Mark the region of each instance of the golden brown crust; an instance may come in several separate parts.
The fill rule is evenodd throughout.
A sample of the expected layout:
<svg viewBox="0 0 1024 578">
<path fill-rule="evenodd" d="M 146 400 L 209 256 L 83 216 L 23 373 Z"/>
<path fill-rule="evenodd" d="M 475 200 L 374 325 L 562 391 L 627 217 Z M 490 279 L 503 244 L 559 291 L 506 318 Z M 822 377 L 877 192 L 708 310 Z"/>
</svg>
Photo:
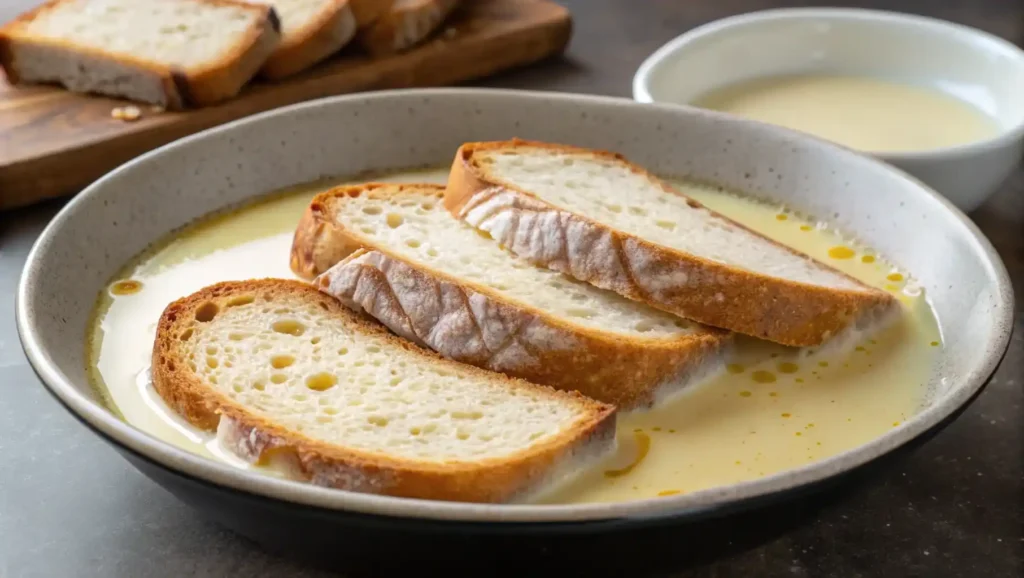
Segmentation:
<svg viewBox="0 0 1024 578">
<path fill-rule="evenodd" d="M 217 64 L 205 70 L 195 73 L 187 72 L 185 76 L 188 84 L 188 103 L 195 106 L 209 106 L 234 97 L 258 72 L 280 41 L 280 23 L 273 7 L 253 4 L 251 6 L 264 10 L 264 15 L 260 25 L 251 29 L 244 41 L 236 52 L 226 56 Z M 233 0 L 205 0 L 227 4 L 238 4 Z"/>
<path fill-rule="evenodd" d="M 153 386 L 169 407 L 197 427 L 213 432 L 225 417 L 233 430 L 231 438 L 259 459 L 284 454 L 291 457 L 305 479 L 339 489 L 427 499 L 490 502 L 507 501 L 543 482 L 552 469 L 577 453 L 584 452 L 590 444 L 608 444 L 614 433 L 614 408 L 576 395 L 568 394 L 449 361 L 394 336 L 305 283 L 290 280 L 266 279 L 218 283 L 169 304 L 159 320 L 152 361 Z M 296 299 L 317 303 L 328 315 L 340 318 L 356 332 L 383 338 L 391 345 L 421 355 L 424 364 L 446 367 L 452 371 L 504 382 L 507 387 L 550 396 L 560 402 L 580 405 L 584 415 L 574 426 L 511 457 L 484 459 L 472 462 L 427 462 L 393 457 L 386 454 L 337 446 L 307 437 L 253 414 L 225 395 L 207 386 L 189 367 L 183 345 L 203 328 L 195 313 L 204 304 L 212 302 L 225 309 L 229 300 L 238 295 L 255 295 L 257 305 L 267 300 Z"/>
<path fill-rule="evenodd" d="M 323 8 L 319 17 L 304 30 L 295 34 L 280 44 L 261 69 L 261 75 L 270 80 L 279 80 L 307 69 L 335 53 L 345 46 L 355 35 L 357 25 L 352 8 L 353 0 L 329 0 L 329 4 Z"/>
<path fill-rule="evenodd" d="M 20 83 L 20 77 L 14 62 L 14 56 L 9 36 L 0 28 L 0 66 L 3 70 L 7 81 L 12 85 L 16 85 Z"/>
<path fill-rule="evenodd" d="M 458 0 L 419 0 L 394 6 L 391 10 L 383 14 L 371 25 L 362 30 L 358 36 L 359 44 L 372 56 L 379 57 L 403 51 L 424 40 L 441 25 L 458 4 Z"/>
<path fill-rule="evenodd" d="M 236 6 L 262 13 L 261 25 L 253 27 L 235 52 L 229 54 L 207 69 L 196 71 L 182 70 L 128 55 L 115 54 L 56 39 L 37 37 L 23 33 L 22 26 L 67 0 L 50 0 L 44 4 L 24 13 L 0 28 L 0 61 L 10 82 L 16 84 L 22 81 L 14 55 L 14 44 L 19 43 L 53 47 L 98 58 L 111 60 L 138 69 L 141 73 L 159 76 L 170 109 L 181 109 L 190 106 L 207 106 L 234 97 L 255 74 L 277 44 L 280 34 L 277 16 L 272 7 L 233 0 L 203 0 L 207 3 Z"/>
<path fill-rule="evenodd" d="M 449 175 L 444 204 L 454 216 L 465 219 L 468 210 L 500 195 L 507 196 L 499 210 L 510 212 L 510 220 L 518 224 L 524 214 L 557 213 L 563 228 L 572 227 L 600 237 L 616 254 L 607 256 L 612 266 L 601 268 L 588 267 L 578 262 L 579 256 L 566 251 L 557 256 L 534 251 L 516 240 L 516 227 L 508 227 L 506 236 L 497 239 L 519 255 L 539 265 L 555 269 L 629 298 L 698 322 L 793 346 L 818 345 L 862 318 L 873 317 L 881 310 L 896 306 L 895 298 L 885 292 L 862 285 L 862 291 L 829 288 L 799 283 L 752 272 L 651 243 L 642 238 L 609 227 L 584 216 L 563 211 L 520 188 L 490 176 L 475 160 L 474 155 L 481 151 L 525 147 L 583 154 L 628 163 L 623 156 L 613 153 L 517 139 L 503 142 L 465 143 L 457 152 Z M 684 195 L 636 165 L 629 164 L 630 169 L 658 184 L 669 194 Z M 687 282 L 668 285 L 647 282 L 650 278 L 662 279 L 670 277 L 680 271 Z M 732 225 L 757 233 L 720 215 L 714 214 Z M 812 258 L 785 246 L 792 253 L 807 259 Z M 765 237 L 765 242 L 785 247 Z"/>
<path fill-rule="evenodd" d="M 337 187 L 314 198 L 297 227 L 291 252 L 292 271 L 309 279 L 342 262 L 351 281 L 337 286 L 345 300 L 355 300 L 355 294 L 368 292 L 368 303 L 357 303 L 400 334 L 425 344 L 456 360 L 567 391 L 577 391 L 589 397 L 627 409 L 646 408 L 662 396 L 684 387 L 693 375 L 719 362 L 732 338 L 727 332 L 709 328 L 690 334 L 656 338 L 630 337 L 573 324 L 534 307 L 513 301 L 485 285 L 445 274 L 408 260 L 355 231 L 346 229 L 333 218 L 346 198 L 366 195 L 385 199 L 402 193 L 404 189 L 415 188 L 419 194 L 430 190 L 441 200 L 445 187 L 431 184 L 405 185 L 372 183 Z M 486 331 L 475 323 L 468 323 L 467 334 L 453 342 L 448 337 L 430 341 L 439 320 L 433 312 L 403 310 L 394 294 L 395 286 L 432 295 L 442 287 L 447 294 L 462 294 L 467 302 L 471 295 L 484 301 L 475 310 L 484 311 L 503 328 L 516 327 L 516 331 L 499 339 L 503 347 L 513 343 L 525 353 L 511 362 L 504 348 L 466 347 L 467 343 L 484 344 Z M 351 259 L 366 251 L 375 251 L 386 258 L 377 266 Z M 572 344 L 566 347 L 549 346 L 553 342 Z M 545 336 L 534 339 L 524 334 L 527 327 L 532 335 Z M 319 279 L 329 284 L 328 274 Z"/>
<path fill-rule="evenodd" d="M 394 3 L 394 0 L 352 0 L 351 5 L 352 11 L 357 23 L 357 27 L 361 29 L 373 23 L 389 11 Z"/>
<path fill-rule="evenodd" d="M 290 267 L 297 275 L 308 280 L 320 275 L 361 247 L 359 243 L 351 240 L 330 216 L 331 212 L 327 205 L 333 200 L 335 192 L 345 189 L 337 188 L 316 196 L 304 212 L 297 226 L 290 251 Z M 368 188 L 380 186 L 370 184 Z"/>
</svg>

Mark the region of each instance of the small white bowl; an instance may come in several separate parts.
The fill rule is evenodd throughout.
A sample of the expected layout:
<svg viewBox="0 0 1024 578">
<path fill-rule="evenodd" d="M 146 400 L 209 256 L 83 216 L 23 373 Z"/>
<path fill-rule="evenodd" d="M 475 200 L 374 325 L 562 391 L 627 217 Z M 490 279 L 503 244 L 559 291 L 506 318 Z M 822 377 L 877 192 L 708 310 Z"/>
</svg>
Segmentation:
<svg viewBox="0 0 1024 578">
<path fill-rule="evenodd" d="M 633 80 L 633 98 L 640 102 L 687 104 L 717 88 L 757 78 L 784 75 L 819 73 L 875 77 L 936 88 L 974 105 L 995 120 L 1000 131 L 991 138 L 957 146 L 910 152 L 867 152 L 910 173 L 937 190 L 966 212 L 977 208 L 1004 182 L 1021 160 L 1024 149 L 1024 51 L 1009 42 L 982 31 L 936 19 L 882 11 L 825 8 L 764 10 L 715 21 L 679 36 L 656 51 L 639 68 Z"/>
</svg>

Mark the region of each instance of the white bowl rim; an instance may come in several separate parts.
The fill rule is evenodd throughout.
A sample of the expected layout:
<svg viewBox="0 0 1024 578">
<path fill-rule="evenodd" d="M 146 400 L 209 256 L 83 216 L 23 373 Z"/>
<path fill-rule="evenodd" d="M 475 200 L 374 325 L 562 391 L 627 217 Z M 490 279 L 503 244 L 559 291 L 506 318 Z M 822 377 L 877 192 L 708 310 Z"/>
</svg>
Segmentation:
<svg viewBox="0 0 1024 578">
<path fill-rule="evenodd" d="M 643 61 L 634 75 L 632 83 L 633 100 L 643 103 L 673 104 L 655 100 L 649 90 L 650 81 L 657 67 L 670 59 L 687 45 L 699 39 L 723 32 L 733 27 L 778 20 L 813 18 L 885 22 L 925 28 L 950 33 L 965 39 L 969 38 L 1019 61 L 1024 71 L 1024 50 L 1004 38 L 973 27 L 932 17 L 886 10 L 828 7 L 797 7 L 760 10 L 718 19 L 689 30 L 665 43 Z M 961 144 L 917 151 L 903 151 L 881 152 L 862 150 L 857 151 L 893 162 L 910 161 L 938 161 L 977 154 L 1005 147 L 1024 138 L 1024 115 L 1020 121 L 987 138 Z M 683 104 L 674 106 L 693 106 Z"/>
<path fill-rule="evenodd" d="M 973 399 L 991 377 L 1008 348 L 1014 312 L 1014 296 L 1008 273 L 995 249 L 974 223 L 949 201 L 914 178 L 876 159 L 866 159 L 904 182 L 910 194 L 923 195 L 922 203 L 937 203 L 952 213 L 955 222 L 985 261 L 994 280 L 999 307 L 994 313 L 999 334 L 992 340 L 998 345 L 947 393 L 897 427 L 864 444 L 822 460 L 754 480 L 672 496 L 613 503 L 558 505 L 457 503 L 381 496 L 324 488 L 247 471 L 205 458 L 145 433 L 115 416 L 108 408 L 77 390 L 68 376 L 59 370 L 42 343 L 29 302 L 40 253 L 86 197 L 101 195 L 108 182 L 171 149 L 191 146 L 205 139 L 217 138 L 239 126 L 319 108 L 329 110 L 344 103 L 369 99 L 428 97 L 512 98 L 542 102 L 569 101 L 583 105 L 640 106 L 629 99 L 603 96 L 482 88 L 433 88 L 380 91 L 328 97 L 267 111 L 188 136 L 137 157 L 104 176 L 69 201 L 48 224 L 29 252 L 16 294 L 16 325 L 26 357 L 44 386 L 68 410 L 103 439 L 170 470 L 215 485 L 289 503 L 346 512 L 436 521 L 499 523 L 549 523 L 623 521 L 698 515 L 819 483 L 848 472 L 895 451 L 945 421 Z M 716 117 L 724 122 L 765 126 L 760 123 L 693 108 L 689 113 Z M 837 155 L 863 156 L 845 148 L 818 140 Z M 645 104 L 678 115 L 678 105 Z M 792 135 L 794 131 L 772 126 L 768 129 Z"/>
</svg>

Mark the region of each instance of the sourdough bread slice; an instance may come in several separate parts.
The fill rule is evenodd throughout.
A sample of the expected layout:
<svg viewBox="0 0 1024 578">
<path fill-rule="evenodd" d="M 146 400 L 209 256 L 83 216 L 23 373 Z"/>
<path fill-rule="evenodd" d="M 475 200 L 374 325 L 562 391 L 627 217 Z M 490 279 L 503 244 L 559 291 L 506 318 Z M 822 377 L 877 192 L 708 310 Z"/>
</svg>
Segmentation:
<svg viewBox="0 0 1024 578">
<path fill-rule="evenodd" d="M 459 0 L 396 0 L 391 8 L 376 21 L 360 33 L 358 39 L 359 43 L 373 56 L 382 56 L 404 51 L 423 41 L 432 33 L 437 30 L 456 6 Z"/>
<path fill-rule="evenodd" d="M 151 370 L 155 389 L 171 408 L 198 428 L 216 432 L 224 448 L 249 461 L 287 465 L 294 476 L 318 485 L 353 491 L 417 498 L 479 502 L 519 501 L 572 475 L 614 447 L 614 407 L 447 360 L 396 337 L 307 284 L 296 281 L 268 279 L 216 284 L 170 304 L 159 320 Z"/>
<path fill-rule="evenodd" d="M 567 391 L 574 391 L 629 410 L 648 407 L 721 368 L 725 346 L 731 341 L 727 332 L 705 328 L 516 258 L 493 241 L 452 217 L 442 206 L 443 187 L 436 185 L 371 184 L 340 187 L 316 197 L 300 222 L 292 249 L 292 268 L 305 277 L 322 272 L 313 284 L 354 308 L 370 313 L 399 335 L 438 351 L 446 357 Z"/>
<path fill-rule="evenodd" d="M 444 203 L 453 214 L 490 235 L 521 257 L 638 301 L 702 323 L 793 346 L 816 346 L 847 328 L 886 317 L 899 303 L 889 294 L 866 285 L 712 211 L 617 154 L 558 145 L 515 140 L 506 142 L 466 143 L 458 151 L 450 174 Z"/>
<path fill-rule="evenodd" d="M 270 56 L 261 71 L 263 77 L 273 80 L 285 78 L 308 68 L 339 51 L 356 35 L 357 23 L 353 8 L 354 3 L 367 0 L 258 0 L 273 6 L 281 20 L 281 42 Z"/>
<path fill-rule="evenodd" d="M 96 93 L 150 103 L 173 109 L 209 105 L 234 97 L 262 66 L 278 44 L 280 21 L 270 6 L 231 0 L 52 0 L 0 27 L 0 62 L 10 83 L 56 83 L 76 92 Z"/>
</svg>

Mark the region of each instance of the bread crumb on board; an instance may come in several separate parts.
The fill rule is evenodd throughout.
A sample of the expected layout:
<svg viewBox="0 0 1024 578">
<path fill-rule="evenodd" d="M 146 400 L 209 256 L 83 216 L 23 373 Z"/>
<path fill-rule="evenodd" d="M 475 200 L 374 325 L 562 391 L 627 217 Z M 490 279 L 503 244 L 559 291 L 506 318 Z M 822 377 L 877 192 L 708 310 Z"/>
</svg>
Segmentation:
<svg viewBox="0 0 1024 578">
<path fill-rule="evenodd" d="M 140 108 L 136 106 L 126 106 L 122 107 L 115 107 L 111 112 L 111 117 L 117 120 L 120 120 L 128 122 L 133 122 L 141 118 L 142 112 Z"/>
</svg>

